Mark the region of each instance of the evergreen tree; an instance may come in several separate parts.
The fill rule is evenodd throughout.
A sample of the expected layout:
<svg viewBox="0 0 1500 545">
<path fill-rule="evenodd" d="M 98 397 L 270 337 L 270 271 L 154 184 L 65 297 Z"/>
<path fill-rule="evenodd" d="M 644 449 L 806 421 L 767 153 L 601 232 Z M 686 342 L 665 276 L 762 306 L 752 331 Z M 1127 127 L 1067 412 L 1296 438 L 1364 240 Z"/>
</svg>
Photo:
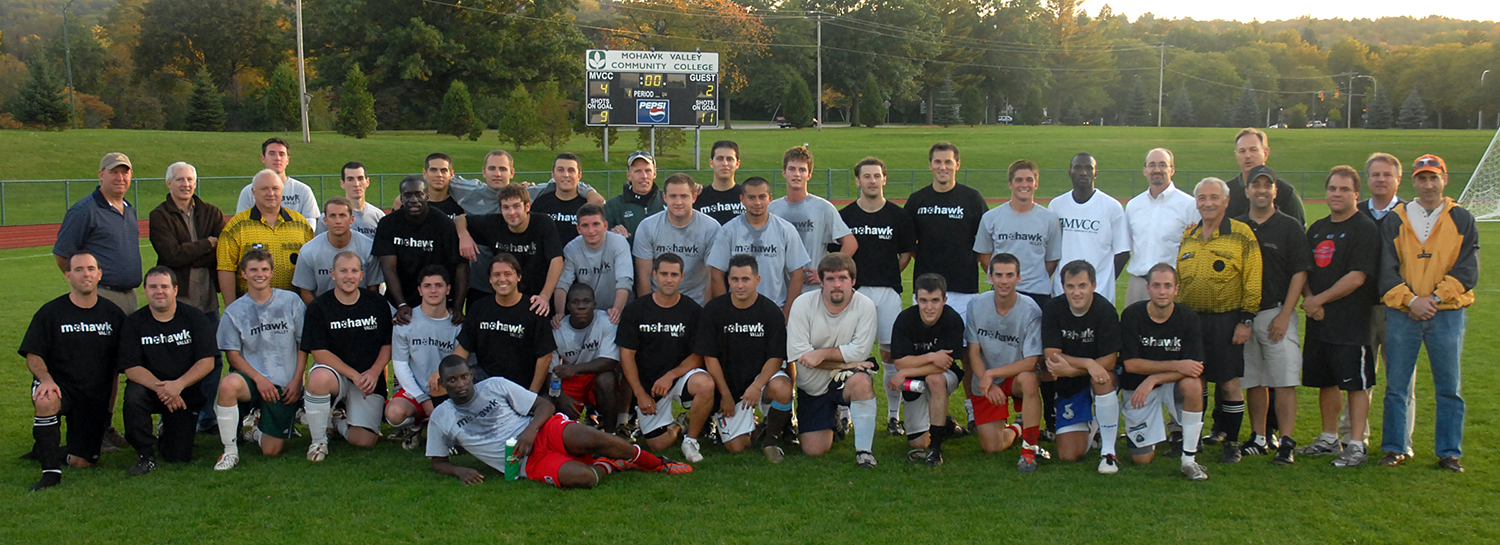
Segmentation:
<svg viewBox="0 0 1500 545">
<path fill-rule="evenodd" d="M 1192 105 L 1185 85 L 1174 95 L 1169 112 L 1169 121 L 1171 126 L 1178 127 L 1187 127 L 1194 126 L 1194 115 Z"/>
<path fill-rule="evenodd" d="M 1299 103 L 1285 110 L 1284 122 L 1287 124 L 1288 128 L 1297 129 L 1301 129 L 1306 128 L 1309 118 L 1309 107 L 1305 104 Z"/>
<path fill-rule="evenodd" d="M 559 90 L 559 86 L 557 80 L 550 80 L 541 84 L 536 91 L 538 106 L 539 127 L 543 136 L 543 140 L 551 151 L 555 151 L 566 144 L 571 136 L 573 129 L 569 122 L 569 114 L 571 109 Z"/>
<path fill-rule="evenodd" d="M 49 61 L 41 54 L 37 54 L 29 64 L 30 80 L 22 86 L 9 108 L 18 122 L 31 125 L 39 125 L 45 128 L 65 128 L 71 119 L 70 114 L 71 108 L 62 94 L 63 87 L 52 70 Z"/>
<path fill-rule="evenodd" d="M 1260 109 L 1253 91 L 1250 86 L 1250 81 L 1247 80 L 1240 96 L 1238 104 L 1231 114 L 1230 119 L 1230 126 L 1239 128 L 1258 126 L 1260 115 Z"/>
<path fill-rule="evenodd" d="M 1153 115 L 1153 104 L 1148 95 L 1144 85 L 1140 78 L 1136 78 L 1127 101 L 1126 124 L 1134 126 L 1147 126 L 1156 124 Z"/>
<path fill-rule="evenodd" d="M 356 63 L 349 70 L 343 85 L 343 91 L 339 99 L 338 122 L 339 133 L 361 139 L 375 132 L 377 122 L 374 112 L 374 99 L 368 89 L 368 80 Z"/>
<path fill-rule="evenodd" d="M 227 117 L 222 96 L 212 80 L 211 76 L 207 70 L 200 70 L 194 79 L 192 90 L 189 99 L 189 109 L 186 120 L 186 129 L 192 131 L 222 132 L 225 127 Z"/>
<path fill-rule="evenodd" d="M 960 104 L 951 78 L 945 78 L 936 89 L 933 95 L 933 123 L 940 126 L 946 127 L 962 123 L 959 114 Z"/>
<path fill-rule="evenodd" d="M 1070 126 L 1080 126 L 1084 124 L 1085 120 L 1075 101 L 1068 101 L 1064 106 L 1063 115 L 1061 120 L 1062 124 Z"/>
<path fill-rule="evenodd" d="M 539 125 L 540 121 L 536 103 L 524 86 L 518 85 L 512 92 L 506 104 L 505 114 L 498 126 L 499 137 L 502 142 L 512 142 L 518 152 L 524 146 L 538 143 L 542 141 L 542 135 Z"/>
<path fill-rule="evenodd" d="M 1424 127 L 1428 119 L 1428 112 L 1424 102 L 1421 98 L 1418 89 L 1414 87 L 1402 105 L 1396 127 L 1403 129 L 1419 129 Z"/>
<path fill-rule="evenodd" d="M 984 124 L 987 111 L 987 105 L 984 93 L 976 86 L 971 86 L 964 89 L 960 96 L 961 108 L 960 112 L 964 124 L 971 126 Z"/>
<path fill-rule="evenodd" d="M 1041 91 L 1036 89 L 1031 89 L 1028 94 L 1027 98 L 1013 122 L 1015 124 L 1033 125 L 1034 126 L 1041 125 L 1046 119 L 1045 100 L 1042 96 Z"/>
<path fill-rule="evenodd" d="M 858 118 L 861 125 L 873 128 L 884 122 L 886 111 L 884 104 L 884 98 L 879 84 L 874 74 L 868 73 L 861 84 Z"/>
<path fill-rule="evenodd" d="M 1371 129 L 1388 129 L 1392 127 L 1393 121 L 1393 113 L 1388 100 L 1385 95 L 1377 91 L 1370 100 L 1367 107 L 1367 115 L 1366 128 Z"/>
<path fill-rule="evenodd" d="M 298 99 L 298 87 L 295 74 L 289 64 L 284 63 L 277 66 L 272 73 L 264 97 L 265 117 L 270 122 L 272 130 L 281 130 L 286 133 L 293 127 L 300 127 L 300 119 L 301 111 Z"/>
<path fill-rule="evenodd" d="M 455 80 L 450 83 L 449 89 L 444 96 L 438 122 L 437 133 L 453 135 L 460 139 L 467 137 L 473 140 L 477 140 L 479 134 L 474 134 L 477 130 L 482 131 L 482 126 L 477 123 L 473 110 L 471 99 L 467 86 L 461 81 Z"/>
<path fill-rule="evenodd" d="M 815 112 L 812 94 L 806 81 L 798 75 L 792 75 L 784 92 L 781 107 L 783 116 L 794 128 L 803 128 L 811 125 Z"/>
</svg>

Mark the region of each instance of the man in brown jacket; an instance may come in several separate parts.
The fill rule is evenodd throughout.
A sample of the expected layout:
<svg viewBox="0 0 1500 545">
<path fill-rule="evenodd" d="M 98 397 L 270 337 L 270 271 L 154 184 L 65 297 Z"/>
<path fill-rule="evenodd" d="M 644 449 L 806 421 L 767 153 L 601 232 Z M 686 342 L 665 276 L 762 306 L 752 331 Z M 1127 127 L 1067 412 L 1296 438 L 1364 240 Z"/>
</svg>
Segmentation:
<svg viewBox="0 0 1500 545">
<path fill-rule="evenodd" d="M 197 183 L 195 167 L 185 162 L 175 162 L 166 169 L 167 198 L 149 216 L 149 237 L 158 259 L 158 265 L 171 267 L 179 280 L 178 302 L 192 306 L 204 312 L 217 330 L 219 302 L 215 288 L 216 244 L 225 224 L 224 215 L 218 207 L 202 200 L 195 194 Z M 215 399 L 222 370 L 222 358 L 216 355 L 213 369 L 199 384 L 209 404 Z M 217 423 L 211 406 L 204 406 L 198 422 L 198 431 L 205 433 L 214 433 Z"/>
</svg>

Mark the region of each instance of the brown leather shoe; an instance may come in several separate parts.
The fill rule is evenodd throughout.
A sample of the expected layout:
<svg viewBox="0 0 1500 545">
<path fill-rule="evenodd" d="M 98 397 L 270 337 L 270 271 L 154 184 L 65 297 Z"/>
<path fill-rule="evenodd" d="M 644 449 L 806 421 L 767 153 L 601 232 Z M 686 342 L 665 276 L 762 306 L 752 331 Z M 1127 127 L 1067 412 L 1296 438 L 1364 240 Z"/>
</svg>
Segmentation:
<svg viewBox="0 0 1500 545">
<path fill-rule="evenodd" d="M 1386 452 L 1382 458 L 1377 462 L 1379 466 L 1391 467 L 1395 467 L 1405 462 L 1407 458 L 1404 454 L 1392 452 Z"/>
<path fill-rule="evenodd" d="M 1439 468 L 1448 470 L 1457 473 L 1464 473 L 1464 468 L 1460 463 L 1458 457 L 1444 457 L 1439 460 L 1438 465 Z"/>
</svg>

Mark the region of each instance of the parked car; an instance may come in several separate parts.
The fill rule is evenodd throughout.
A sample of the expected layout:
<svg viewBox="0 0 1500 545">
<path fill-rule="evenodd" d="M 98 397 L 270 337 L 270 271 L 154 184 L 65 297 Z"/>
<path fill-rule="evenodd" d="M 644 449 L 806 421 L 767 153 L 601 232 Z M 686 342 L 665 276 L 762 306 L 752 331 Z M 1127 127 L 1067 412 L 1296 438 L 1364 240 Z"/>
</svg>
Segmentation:
<svg viewBox="0 0 1500 545">
<path fill-rule="evenodd" d="M 1013 121 L 1013 117 L 1008 115 L 999 115 L 997 118 L 997 122 L 1007 125 L 1011 124 Z"/>
</svg>

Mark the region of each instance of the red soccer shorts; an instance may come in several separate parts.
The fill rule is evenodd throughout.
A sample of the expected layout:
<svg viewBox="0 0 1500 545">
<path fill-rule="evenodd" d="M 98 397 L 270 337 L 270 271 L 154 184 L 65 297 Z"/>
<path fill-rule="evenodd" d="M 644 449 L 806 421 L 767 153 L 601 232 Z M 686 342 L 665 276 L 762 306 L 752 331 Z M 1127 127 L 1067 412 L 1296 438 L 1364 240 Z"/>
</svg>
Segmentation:
<svg viewBox="0 0 1500 545">
<path fill-rule="evenodd" d="M 561 414 L 553 414 L 538 432 L 531 452 L 527 459 L 525 468 L 528 478 L 561 487 L 559 473 L 562 466 L 569 461 L 577 461 L 591 465 L 595 459 L 590 455 L 575 456 L 568 453 L 565 447 L 563 433 L 566 426 L 578 423 Z"/>
</svg>

